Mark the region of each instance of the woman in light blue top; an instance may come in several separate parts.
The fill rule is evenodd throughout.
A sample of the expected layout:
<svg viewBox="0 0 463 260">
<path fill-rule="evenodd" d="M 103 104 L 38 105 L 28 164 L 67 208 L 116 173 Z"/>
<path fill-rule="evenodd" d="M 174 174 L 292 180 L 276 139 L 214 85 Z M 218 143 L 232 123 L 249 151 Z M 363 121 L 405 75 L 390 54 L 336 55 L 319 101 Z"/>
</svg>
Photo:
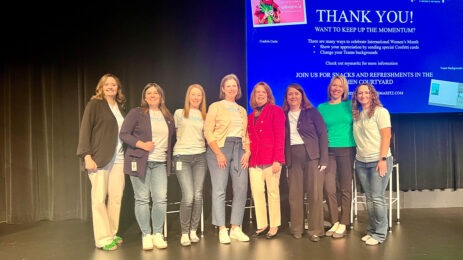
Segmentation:
<svg viewBox="0 0 463 260">
<path fill-rule="evenodd" d="M 182 246 L 189 246 L 192 242 L 196 244 L 200 240 L 196 232 L 200 221 L 203 202 L 203 186 L 207 170 L 206 153 L 206 143 L 203 132 L 204 128 L 204 120 L 206 116 L 206 96 L 203 87 L 197 84 L 193 84 L 188 87 L 186 94 L 184 108 L 175 110 L 174 118 L 177 136 L 177 140 L 173 152 L 176 171 L 176 175 L 180 185 L 182 193 L 182 198 L 180 206 L 180 219 L 182 235 L 180 242 Z"/>
</svg>

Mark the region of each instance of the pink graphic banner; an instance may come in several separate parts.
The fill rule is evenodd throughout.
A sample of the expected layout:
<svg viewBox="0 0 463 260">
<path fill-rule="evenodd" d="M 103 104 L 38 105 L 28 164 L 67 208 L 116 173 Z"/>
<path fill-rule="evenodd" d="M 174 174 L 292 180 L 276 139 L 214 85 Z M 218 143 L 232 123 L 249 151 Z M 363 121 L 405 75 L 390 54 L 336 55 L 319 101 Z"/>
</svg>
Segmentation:
<svg viewBox="0 0 463 260">
<path fill-rule="evenodd" d="M 306 24 L 305 0 L 251 0 L 253 17 L 253 27 L 270 26 L 277 26 L 297 24 Z"/>
</svg>

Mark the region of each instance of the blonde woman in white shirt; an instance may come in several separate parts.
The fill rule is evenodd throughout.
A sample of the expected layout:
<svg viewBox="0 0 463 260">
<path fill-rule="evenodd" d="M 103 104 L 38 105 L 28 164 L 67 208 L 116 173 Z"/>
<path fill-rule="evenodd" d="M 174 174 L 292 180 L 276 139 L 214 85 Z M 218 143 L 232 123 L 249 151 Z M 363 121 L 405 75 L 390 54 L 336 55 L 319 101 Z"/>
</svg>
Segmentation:
<svg viewBox="0 0 463 260">
<path fill-rule="evenodd" d="M 177 139 L 173 152 L 176 171 L 176 175 L 180 185 L 182 193 L 182 199 L 180 205 L 180 221 L 182 234 L 180 242 L 182 246 L 189 246 L 200 241 L 196 232 L 200 221 L 203 202 L 203 187 L 207 169 L 206 155 L 206 144 L 203 131 L 204 129 L 204 120 L 206 116 L 206 96 L 203 87 L 197 84 L 193 84 L 188 87 L 186 94 L 184 108 L 175 110 L 174 117 Z"/>
</svg>

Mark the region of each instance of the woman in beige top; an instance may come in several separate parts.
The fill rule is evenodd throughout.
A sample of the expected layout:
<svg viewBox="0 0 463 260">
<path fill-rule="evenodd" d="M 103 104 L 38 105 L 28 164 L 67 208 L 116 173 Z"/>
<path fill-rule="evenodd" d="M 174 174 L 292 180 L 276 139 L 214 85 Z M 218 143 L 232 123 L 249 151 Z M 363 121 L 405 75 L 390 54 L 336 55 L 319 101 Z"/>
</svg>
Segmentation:
<svg viewBox="0 0 463 260">
<path fill-rule="evenodd" d="M 248 187 L 248 161 L 250 156 L 249 139 L 246 131 L 247 127 L 247 114 L 245 109 L 235 102 L 241 97 L 241 90 L 238 78 L 233 74 L 228 74 L 222 80 L 220 86 L 220 98 L 223 100 L 212 103 L 209 107 L 205 122 L 204 131 L 208 146 L 206 156 L 211 177 L 212 189 L 212 224 L 219 227 L 219 239 L 220 243 L 227 244 L 231 242 L 230 238 L 245 242 L 249 241 L 249 237 L 243 233 L 240 227 L 243 220 L 245 205 L 247 199 Z M 234 197 L 233 198 L 230 222 L 231 226 L 231 230 L 229 235 L 225 223 L 225 201 L 227 185 L 229 176 L 231 176 Z"/>
</svg>

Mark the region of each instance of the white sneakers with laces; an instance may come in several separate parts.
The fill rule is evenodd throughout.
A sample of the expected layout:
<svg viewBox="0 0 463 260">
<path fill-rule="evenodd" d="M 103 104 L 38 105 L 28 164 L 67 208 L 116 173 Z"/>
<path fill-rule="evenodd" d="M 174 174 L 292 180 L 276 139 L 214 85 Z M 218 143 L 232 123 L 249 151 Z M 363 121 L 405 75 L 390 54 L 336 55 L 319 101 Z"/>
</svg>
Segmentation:
<svg viewBox="0 0 463 260">
<path fill-rule="evenodd" d="M 187 247 L 185 246 L 190 246 L 191 244 L 190 238 L 188 234 L 182 234 L 180 242 L 181 245 Z"/>
<path fill-rule="evenodd" d="M 163 235 L 161 233 L 157 233 L 153 235 L 153 244 L 156 248 L 161 249 L 167 248 L 167 243 L 164 239 Z"/>
<path fill-rule="evenodd" d="M 371 236 L 367 234 L 367 235 L 364 236 L 360 239 L 367 245 L 372 246 L 380 244 L 380 242 L 379 241 L 375 239 Z"/>
<path fill-rule="evenodd" d="M 219 231 L 219 242 L 223 244 L 227 244 L 231 243 L 230 236 L 229 238 L 228 229 L 226 228 L 224 228 Z"/>
<path fill-rule="evenodd" d="M 148 235 L 142 235 L 142 246 L 143 250 L 152 250 L 153 248 L 153 239 L 151 234 L 146 234 Z"/>
<path fill-rule="evenodd" d="M 339 222 L 335 222 L 337 223 L 334 223 L 332 227 L 325 233 L 325 236 L 329 237 L 333 235 L 335 233 L 339 226 Z"/>
<path fill-rule="evenodd" d="M 230 238 L 232 238 L 242 242 L 248 242 L 250 240 L 248 236 L 242 232 L 241 228 L 240 227 L 236 227 L 232 229 L 231 228 L 230 234 Z"/>
<path fill-rule="evenodd" d="M 192 231 L 194 230 L 190 231 L 190 240 L 192 243 L 196 243 L 200 242 L 200 238 L 197 235 L 196 231 Z"/>
<path fill-rule="evenodd" d="M 371 236 L 367 234 L 367 235 L 364 236 L 360 239 L 364 242 L 366 242 L 369 238 L 370 240 Z"/>
<path fill-rule="evenodd" d="M 365 242 L 367 246 L 368 245 L 371 246 L 378 245 L 379 243 L 379 241 L 378 241 L 372 237 L 371 237 Z"/>
</svg>

